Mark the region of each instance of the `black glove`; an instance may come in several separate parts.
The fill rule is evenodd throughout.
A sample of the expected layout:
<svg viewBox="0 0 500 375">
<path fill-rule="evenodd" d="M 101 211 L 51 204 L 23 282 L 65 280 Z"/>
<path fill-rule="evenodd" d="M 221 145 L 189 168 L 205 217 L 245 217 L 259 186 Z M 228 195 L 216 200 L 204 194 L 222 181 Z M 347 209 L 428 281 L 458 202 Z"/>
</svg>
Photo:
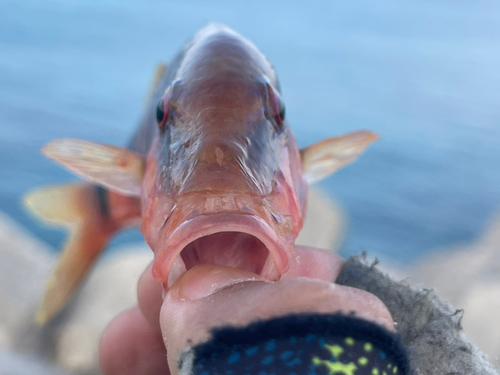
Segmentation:
<svg viewBox="0 0 500 375">
<path fill-rule="evenodd" d="M 183 353 L 180 363 L 180 374 L 205 375 L 319 375 L 323 374 L 338 375 L 405 375 L 410 372 L 406 350 L 397 335 L 376 324 L 350 316 L 339 314 L 328 315 L 312 314 L 283 316 L 266 321 L 260 321 L 243 328 L 234 328 L 230 327 L 214 330 L 210 341 L 196 346 Z"/>
</svg>

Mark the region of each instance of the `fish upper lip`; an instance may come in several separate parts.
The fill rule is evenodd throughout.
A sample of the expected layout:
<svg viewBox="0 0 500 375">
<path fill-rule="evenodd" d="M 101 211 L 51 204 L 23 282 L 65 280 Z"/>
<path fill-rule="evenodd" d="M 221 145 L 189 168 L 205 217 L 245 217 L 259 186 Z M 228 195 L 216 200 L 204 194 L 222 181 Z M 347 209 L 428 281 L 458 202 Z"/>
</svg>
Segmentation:
<svg viewBox="0 0 500 375">
<path fill-rule="evenodd" d="M 291 244 L 287 243 L 286 238 L 281 236 L 262 218 L 253 214 L 231 213 L 219 213 L 201 214 L 182 223 L 163 239 L 155 252 L 155 258 L 152 271 L 154 277 L 158 282 L 167 283 L 168 277 L 175 259 L 179 256 L 184 248 L 192 242 L 202 237 L 222 232 L 240 232 L 249 234 L 257 238 L 266 246 L 275 265 L 277 274 L 276 280 L 289 269 L 289 252 L 288 247 L 294 244 L 292 239 Z"/>
</svg>

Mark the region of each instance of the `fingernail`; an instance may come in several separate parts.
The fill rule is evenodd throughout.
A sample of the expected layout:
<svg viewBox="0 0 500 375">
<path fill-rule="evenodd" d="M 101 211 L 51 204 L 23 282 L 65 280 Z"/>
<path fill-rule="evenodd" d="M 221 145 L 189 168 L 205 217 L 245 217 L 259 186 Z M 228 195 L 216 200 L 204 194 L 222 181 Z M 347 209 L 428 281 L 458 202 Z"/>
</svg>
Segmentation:
<svg viewBox="0 0 500 375">
<path fill-rule="evenodd" d="M 191 301 L 203 298 L 212 294 L 219 290 L 232 285 L 248 281 L 266 281 L 263 277 L 251 272 L 229 267 L 206 264 L 198 265 L 181 275 L 171 287 L 169 291 L 170 298 L 179 301 Z"/>
</svg>

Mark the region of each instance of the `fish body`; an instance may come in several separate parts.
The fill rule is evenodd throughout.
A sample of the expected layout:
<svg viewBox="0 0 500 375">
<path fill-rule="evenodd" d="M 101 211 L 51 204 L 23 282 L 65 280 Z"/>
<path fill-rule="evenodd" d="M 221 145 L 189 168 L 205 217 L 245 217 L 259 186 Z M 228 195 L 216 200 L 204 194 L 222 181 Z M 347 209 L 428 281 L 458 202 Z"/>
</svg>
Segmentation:
<svg viewBox="0 0 500 375">
<path fill-rule="evenodd" d="M 43 149 L 43 153 L 92 183 L 49 188 L 29 194 L 25 203 L 47 221 L 70 226 L 72 233 L 47 289 L 38 320 L 43 323 L 58 312 L 88 271 L 112 235 L 123 228 L 138 224 L 154 254 L 153 277 L 167 289 L 184 272 L 197 264 L 208 263 L 240 268 L 260 275 L 273 282 L 287 271 L 295 240 L 301 228 L 306 210 L 307 183 L 316 181 L 355 159 L 378 136 L 368 131 L 359 131 L 327 139 L 300 151 L 285 116 L 285 107 L 276 72 L 266 57 L 249 41 L 225 26 L 213 24 L 201 29 L 165 69 L 161 69 L 143 119 L 135 135 L 125 149 L 81 140 L 67 139 L 53 141 Z"/>
</svg>

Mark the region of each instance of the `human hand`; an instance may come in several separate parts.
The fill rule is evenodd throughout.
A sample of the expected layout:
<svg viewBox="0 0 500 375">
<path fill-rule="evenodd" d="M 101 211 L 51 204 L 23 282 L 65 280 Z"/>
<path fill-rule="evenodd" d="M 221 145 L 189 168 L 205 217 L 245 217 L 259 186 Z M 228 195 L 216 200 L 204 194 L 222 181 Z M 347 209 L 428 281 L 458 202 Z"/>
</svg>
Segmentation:
<svg viewBox="0 0 500 375">
<path fill-rule="evenodd" d="M 393 331 L 393 321 L 384 304 L 375 296 L 367 292 L 333 283 L 345 263 L 336 253 L 297 245 L 290 269 L 279 282 L 267 282 L 257 275 L 237 269 L 211 265 L 198 265 L 181 276 L 162 299 L 162 286 L 154 281 L 151 275 L 151 265 L 147 268 L 139 280 L 138 289 L 138 306 L 122 313 L 111 322 L 103 334 L 100 346 L 100 366 L 105 375 L 165 374 L 178 375 L 177 361 L 183 350 L 210 339 L 211 328 L 231 325 L 242 327 L 258 319 L 266 319 L 296 313 L 329 313 L 342 312 L 346 314 L 353 312 L 357 317 L 377 323 Z"/>
</svg>

